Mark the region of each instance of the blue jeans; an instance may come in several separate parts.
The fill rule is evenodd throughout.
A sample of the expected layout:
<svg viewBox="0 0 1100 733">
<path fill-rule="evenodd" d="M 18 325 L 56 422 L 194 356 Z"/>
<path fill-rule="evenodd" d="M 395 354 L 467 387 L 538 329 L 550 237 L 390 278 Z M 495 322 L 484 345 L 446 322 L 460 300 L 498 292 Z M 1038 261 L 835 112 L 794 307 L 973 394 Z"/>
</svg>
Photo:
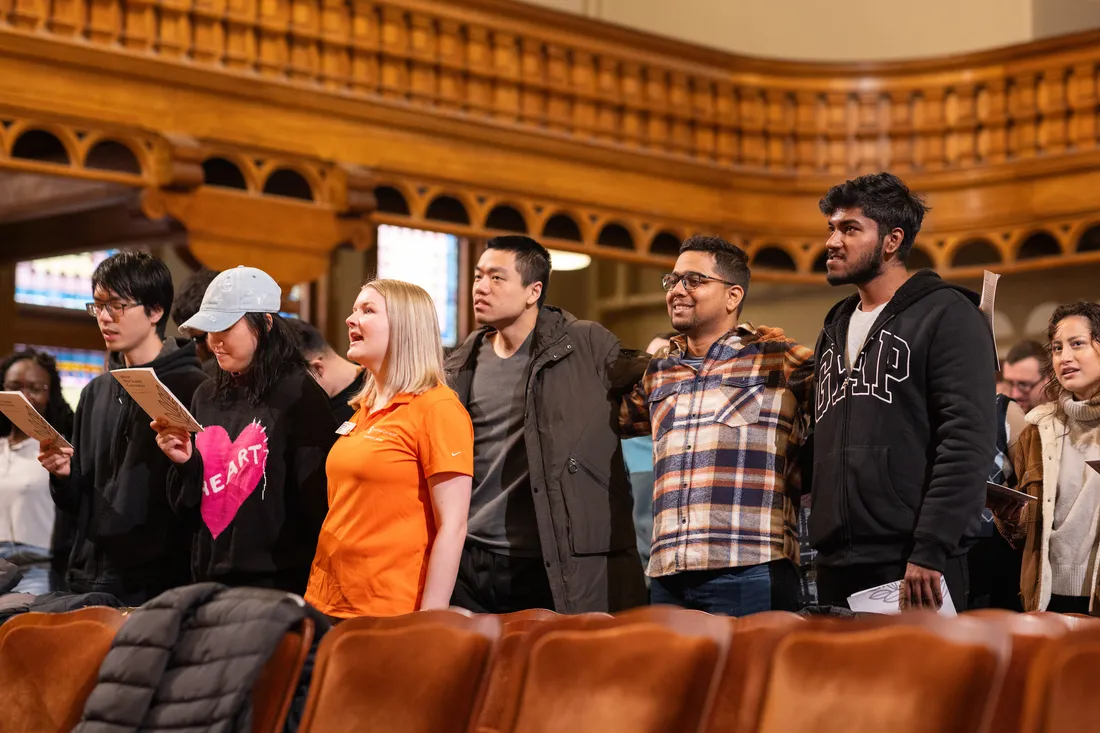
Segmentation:
<svg viewBox="0 0 1100 733">
<path fill-rule="evenodd" d="M 709 613 L 740 617 L 771 610 L 797 611 L 799 607 L 800 576 L 795 565 L 787 560 L 778 560 L 763 565 L 707 571 L 691 571 L 651 579 L 650 595 L 652 604 L 673 605 Z"/>
<path fill-rule="evenodd" d="M 23 575 L 22 580 L 9 592 L 16 593 L 25 593 L 40 595 L 50 592 L 50 550 L 25 544 L 8 541 L 0 541 L 0 560 L 15 556 L 21 556 L 19 568 Z M 42 560 L 24 564 L 22 560 L 36 557 Z"/>
</svg>

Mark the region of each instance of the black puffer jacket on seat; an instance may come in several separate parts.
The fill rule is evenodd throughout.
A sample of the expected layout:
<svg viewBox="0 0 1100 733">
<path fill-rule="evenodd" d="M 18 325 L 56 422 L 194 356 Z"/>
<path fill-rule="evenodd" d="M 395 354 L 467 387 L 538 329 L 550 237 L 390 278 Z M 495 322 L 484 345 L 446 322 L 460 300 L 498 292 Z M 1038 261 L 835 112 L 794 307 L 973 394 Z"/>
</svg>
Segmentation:
<svg viewBox="0 0 1100 733">
<path fill-rule="evenodd" d="M 121 733 L 129 731 L 185 733 L 203 731 L 214 733 L 245 733 L 251 729 L 251 693 L 254 684 L 285 633 L 307 617 L 315 619 L 318 638 L 329 625 L 322 616 L 293 594 L 267 589 L 226 587 L 212 582 L 171 589 L 135 610 L 120 629 L 100 669 L 97 682 L 75 733 Z"/>
</svg>

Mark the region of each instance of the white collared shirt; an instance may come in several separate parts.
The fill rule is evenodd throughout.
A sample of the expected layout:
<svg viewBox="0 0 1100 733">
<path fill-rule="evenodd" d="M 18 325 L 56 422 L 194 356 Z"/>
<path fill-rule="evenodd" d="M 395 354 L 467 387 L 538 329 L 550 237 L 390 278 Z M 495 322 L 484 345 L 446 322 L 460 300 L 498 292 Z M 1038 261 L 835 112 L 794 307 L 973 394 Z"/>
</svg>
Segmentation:
<svg viewBox="0 0 1100 733">
<path fill-rule="evenodd" d="M 55 509 L 49 489 L 49 472 L 38 462 L 39 442 L 32 438 L 27 438 L 13 447 L 6 436 L 0 439 L 0 542 L 9 541 L 44 548 L 50 547 L 55 515 Z"/>
</svg>

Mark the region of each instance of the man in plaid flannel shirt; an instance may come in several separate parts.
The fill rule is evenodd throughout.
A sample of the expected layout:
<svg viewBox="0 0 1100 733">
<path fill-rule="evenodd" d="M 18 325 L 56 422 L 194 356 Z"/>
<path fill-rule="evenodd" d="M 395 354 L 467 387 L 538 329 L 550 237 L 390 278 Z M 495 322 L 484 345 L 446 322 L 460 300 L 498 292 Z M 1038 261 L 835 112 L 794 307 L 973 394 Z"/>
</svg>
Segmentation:
<svg viewBox="0 0 1100 733">
<path fill-rule="evenodd" d="M 654 523 L 652 553 L 648 568 L 652 601 L 736 616 L 769 610 L 797 610 L 800 591 L 798 521 L 801 482 L 800 461 L 809 431 L 812 402 L 813 352 L 787 338 L 780 329 L 737 323 L 750 278 L 746 252 L 720 238 L 695 236 L 683 242 L 674 272 L 662 279 L 672 326 L 678 331 L 667 351 L 654 356 L 642 382 L 624 401 L 620 417 L 622 430 L 631 434 L 652 433 L 654 444 Z"/>
</svg>

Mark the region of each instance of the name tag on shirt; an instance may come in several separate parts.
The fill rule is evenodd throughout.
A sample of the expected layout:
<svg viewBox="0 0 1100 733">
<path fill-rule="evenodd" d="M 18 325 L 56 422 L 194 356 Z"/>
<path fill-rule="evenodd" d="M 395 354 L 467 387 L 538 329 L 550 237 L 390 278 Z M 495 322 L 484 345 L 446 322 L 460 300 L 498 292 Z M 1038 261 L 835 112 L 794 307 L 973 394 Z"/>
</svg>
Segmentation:
<svg viewBox="0 0 1100 733">
<path fill-rule="evenodd" d="M 355 427 L 355 423 L 346 421 L 335 430 L 336 434 L 341 435 L 346 435 L 350 433 Z"/>
</svg>

